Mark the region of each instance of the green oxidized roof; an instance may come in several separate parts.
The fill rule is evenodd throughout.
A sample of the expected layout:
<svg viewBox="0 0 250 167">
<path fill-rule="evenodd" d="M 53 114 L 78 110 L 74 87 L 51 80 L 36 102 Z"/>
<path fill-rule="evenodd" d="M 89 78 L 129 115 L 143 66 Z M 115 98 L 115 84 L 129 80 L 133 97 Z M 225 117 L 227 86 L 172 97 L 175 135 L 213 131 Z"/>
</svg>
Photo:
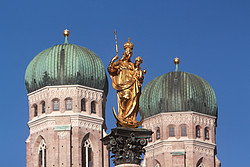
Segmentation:
<svg viewBox="0 0 250 167">
<path fill-rule="evenodd" d="M 196 75 L 184 72 L 171 72 L 160 76 L 154 79 L 147 84 L 144 88 L 141 95 L 140 100 L 140 114 L 145 113 L 145 117 L 149 117 L 156 114 L 164 112 L 194 111 L 205 114 L 217 117 L 217 104 L 216 97 L 214 91 L 207 81 Z"/>
<path fill-rule="evenodd" d="M 107 95 L 108 89 L 108 82 L 105 70 L 103 64 L 100 59 L 95 53 L 88 49 L 84 47 L 79 46 L 72 44 L 59 44 L 61 45 L 56 45 L 41 52 L 36 56 L 33 59 L 29 64 L 26 70 L 25 77 L 25 82 L 26 88 L 29 93 L 45 86 L 58 85 L 73 85 L 77 84 L 90 87 L 99 89 L 104 90 Z"/>
</svg>

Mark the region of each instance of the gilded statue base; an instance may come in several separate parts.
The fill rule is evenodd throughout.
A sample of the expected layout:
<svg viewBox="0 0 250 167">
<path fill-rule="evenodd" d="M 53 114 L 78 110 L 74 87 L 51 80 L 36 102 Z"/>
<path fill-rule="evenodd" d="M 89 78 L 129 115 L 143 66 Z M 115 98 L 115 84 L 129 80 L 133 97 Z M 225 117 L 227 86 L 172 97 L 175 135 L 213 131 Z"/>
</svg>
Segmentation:
<svg viewBox="0 0 250 167">
<path fill-rule="evenodd" d="M 144 148 L 147 144 L 147 138 L 148 140 L 151 136 L 153 132 L 150 130 L 142 128 L 131 128 L 121 127 L 117 127 L 113 129 L 112 128 L 111 133 L 110 133 L 102 139 L 104 145 L 107 145 L 107 149 L 113 153 L 114 154 L 110 157 L 113 158 L 113 162 L 115 165 L 126 164 L 136 164 L 140 165 L 141 161 L 143 160 L 141 156 L 145 153 L 145 149 Z"/>
</svg>

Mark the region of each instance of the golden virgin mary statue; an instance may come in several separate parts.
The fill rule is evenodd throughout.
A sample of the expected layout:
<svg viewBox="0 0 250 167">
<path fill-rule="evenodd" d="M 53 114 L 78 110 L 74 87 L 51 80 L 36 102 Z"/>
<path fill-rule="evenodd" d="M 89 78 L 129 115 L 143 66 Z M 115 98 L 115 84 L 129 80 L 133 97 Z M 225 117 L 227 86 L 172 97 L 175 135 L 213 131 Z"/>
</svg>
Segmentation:
<svg viewBox="0 0 250 167">
<path fill-rule="evenodd" d="M 141 88 L 146 71 L 144 69 L 142 72 L 140 65 L 143 61 L 141 57 L 136 58 L 134 64 L 131 60 L 132 53 L 133 47 L 133 43 L 128 40 L 124 45 L 125 50 L 121 59 L 119 59 L 118 54 L 112 59 L 107 69 L 109 73 L 112 80 L 112 85 L 115 90 L 117 90 L 118 110 L 118 117 L 113 107 L 113 112 L 115 117 L 117 121 L 117 125 L 120 126 L 134 128 L 139 127 L 143 123 L 144 115 L 139 123 L 136 119 L 139 109 L 139 98 L 141 94 Z"/>
</svg>

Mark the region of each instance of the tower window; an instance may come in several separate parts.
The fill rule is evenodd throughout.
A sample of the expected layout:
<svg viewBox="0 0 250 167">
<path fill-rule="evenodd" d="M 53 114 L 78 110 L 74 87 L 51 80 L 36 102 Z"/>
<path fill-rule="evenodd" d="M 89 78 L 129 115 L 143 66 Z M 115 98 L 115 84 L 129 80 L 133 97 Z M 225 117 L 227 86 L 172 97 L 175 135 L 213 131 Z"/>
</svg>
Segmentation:
<svg viewBox="0 0 250 167">
<path fill-rule="evenodd" d="M 81 99 L 81 111 L 86 111 L 86 103 L 85 99 Z"/>
<path fill-rule="evenodd" d="M 156 163 L 155 167 L 161 167 L 160 162 L 156 160 L 155 161 L 155 165 Z"/>
<path fill-rule="evenodd" d="M 197 167 L 204 167 L 203 163 L 202 163 Z"/>
<path fill-rule="evenodd" d="M 96 104 L 93 100 L 91 103 L 91 113 L 96 113 Z"/>
<path fill-rule="evenodd" d="M 42 140 L 39 146 L 39 167 L 46 167 L 46 145 L 44 140 Z"/>
<path fill-rule="evenodd" d="M 72 110 L 72 100 L 68 100 L 70 99 L 66 100 L 66 110 Z"/>
<path fill-rule="evenodd" d="M 196 167 L 204 167 L 203 161 L 203 157 L 201 157 L 198 162 L 197 161 Z"/>
<path fill-rule="evenodd" d="M 42 113 L 45 113 L 45 102 L 43 102 L 42 105 Z"/>
<path fill-rule="evenodd" d="M 160 128 L 157 128 L 156 133 L 156 138 L 157 140 L 160 139 Z"/>
<path fill-rule="evenodd" d="M 182 126 L 184 127 L 181 127 L 181 136 L 187 136 L 187 130 L 186 126 Z"/>
<path fill-rule="evenodd" d="M 83 140 L 82 149 L 82 167 L 92 167 L 93 163 L 92 165 L 92 148 L 91 143 L 89 139 L 88 139 L 84 141 Z"/>
<path fill-rule="evenodd" d="M 54 100 L 53 103 L 53 110 L 55 111 L 59 111 L 59 101 L 58 100 Z"/>
<path fill-rule="evenodd" d="M 174 137 L 175 135 L 175 128 L 173 127 L 169 127 L 169 135 L 170 137 Z"/>
<path fill-rule="evenodd" d="M 198 126 L 196 126 L 196 137 L 199 138 L 201 137 L 200 132 L 200 127 Z"/>
<path fill-rule="evenodd" d="M 38 110 L 37 105 L 34 105 L 34 117 L 38 116 Z"/>
<path fill-rule="evenodd" d="M 207 126 L 205 129 L 205 139 L 208 140 L 209 140 L 209 128 Z"/>
</svg>

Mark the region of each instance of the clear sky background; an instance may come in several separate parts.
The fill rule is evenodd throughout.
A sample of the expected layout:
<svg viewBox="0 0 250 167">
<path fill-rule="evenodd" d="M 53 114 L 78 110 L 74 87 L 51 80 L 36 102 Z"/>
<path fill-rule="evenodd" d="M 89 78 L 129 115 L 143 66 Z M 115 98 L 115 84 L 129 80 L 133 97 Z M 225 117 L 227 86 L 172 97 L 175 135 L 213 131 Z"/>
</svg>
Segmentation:
<svg viewBox="0 0 250 167">
<path fill-rule="evenodd" d="M 141 67 L 146 68 L 148 72 L 145 77 L 144 86 L 155 77 L 174 70 L 173 58 L 179 57 L 181 61 L 179 67 L 181 71 L 189 72 L 200 76 L 209 82 L 215 91 L 218 103 L 218 124 L 216 137 L 218 152 L 218 157 L 224 167 L 248 166 L 250 157 L 250 132 L 249 127 L 250 111 L 249 107 L 250 101 L 250 65 L 250 0 L 154 0 L 150 1 L 142 0 L 129 0 L 125 1 L 117 0 L 74 0 L 70 1 L 60 0 L 50 0 L 36 1 L 32 0 L 2 1 L 0 7 L 0 68 L 1 80 L 0 84 L 1 92 L 0 102 L 1 110 L 0 124 L 1 129 L 0 142 L 0 167 L 24 167 L 26 159 L 25 141 L 29 134 L 28 123 L 28 103 L 24 81 L 25 70 L 32 58 L 43 50 L 58 44 L 62 44 L 64 40 L 62 33 L 65 28 L 70 29 L 69 43 L 75 44 L 89 48 L 99 56 L 106 68 L 110 60 L 115 54 L 114 30 L 117 29 L 120 55 L 123 51 L 123 45 L 129 36 L 134 44 L 134 53 L 132 60 L 138 56 L 142 57 L 144 61 Z M 115 127 L 115 122 L 111 112 L 112 106 L 116 106 L 116 99 L 115 92 L 110 84 L 106 110 L 108 130 Z"/>
</svg>

